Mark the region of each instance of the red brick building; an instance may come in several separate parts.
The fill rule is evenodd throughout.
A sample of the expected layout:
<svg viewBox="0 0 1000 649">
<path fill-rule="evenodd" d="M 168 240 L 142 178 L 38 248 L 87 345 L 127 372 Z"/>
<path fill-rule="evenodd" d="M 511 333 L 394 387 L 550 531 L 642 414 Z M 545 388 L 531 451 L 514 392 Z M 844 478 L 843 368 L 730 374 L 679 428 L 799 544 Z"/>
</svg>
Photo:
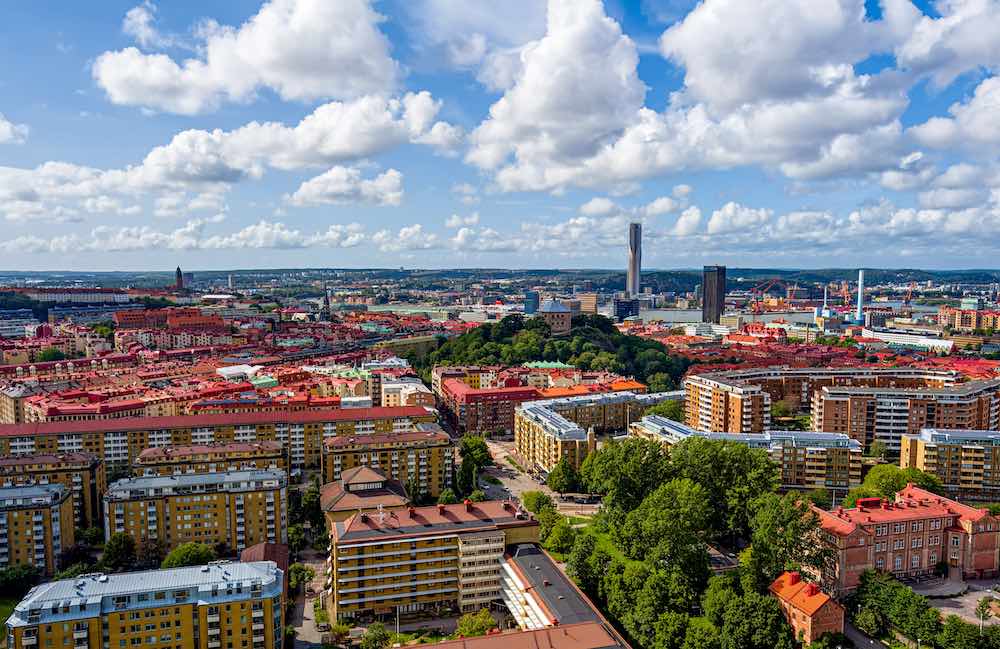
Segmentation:
<svg viewBox="0 0 1000 649">
<path fill-rule="evenodd" d="M 536 400 L 540 398 L 538 390 L 534 387 L 526 386 L 480 389 L 475 389 L 458 379 L 445 379 L 442 383 L 442 411 L 458 434 L 470 433 L 485 435 L 498 432 L 512 433 L 514 429 L 514 413 L 517 406 L 526 401 Z"/>
<path fill-rule="evenodd" d="M 823 589 L 837 597 L 855 589 L 866 570 L 886 571 L 900 577 L 931 573 L 941 561 L 965 578 L 990 578 L 1000 573 L 1000 518 L 990 515 L 988 510 L 971 507 L 908 484 L 892 501 L 876 498 L 861 498 L 854 509 L 839 508 L 831 512 L 812 507 L 820 519 L 821 539 L 835 550 L 835 560 L 822 577 Z"/>
<path fill-rule="evenodd" d="M 793 630 L 796 639 L 804 645 L 810 644 L 826 633 L 843 633 L 844 625 L 844 608 L 821 590 L 818 584 L 802 580 L 799 572 L 784 572 L 769 587 L 770 592 L 778 600 L 786 619 Z"/>
</svg>

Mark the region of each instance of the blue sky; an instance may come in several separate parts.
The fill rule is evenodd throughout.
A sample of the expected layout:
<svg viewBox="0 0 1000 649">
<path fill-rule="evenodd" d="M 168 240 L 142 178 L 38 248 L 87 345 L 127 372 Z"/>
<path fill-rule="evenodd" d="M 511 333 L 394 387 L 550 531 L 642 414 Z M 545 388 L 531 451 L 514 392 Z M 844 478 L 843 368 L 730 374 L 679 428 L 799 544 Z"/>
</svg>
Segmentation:
<svg viewBox="0 0 1000 649">
<path fill-rule="evenodd" d="M 646 268 L 683 268 L 709 263 L 749 266 L 820 266 L 995 267 L 1000 236 L 1000 168 L 997 164 L 1000 96 L 1000 3 L 995 0 L 704 0 L 510 0 L 299 0 L 132 2 L 8 3 L 0 14 L 0 173 L 3 269 L 114 269 L 308 266 L 507 267 L 617 267 L 623 265 L 626 224 L 644 222 Z"/>
</svg>

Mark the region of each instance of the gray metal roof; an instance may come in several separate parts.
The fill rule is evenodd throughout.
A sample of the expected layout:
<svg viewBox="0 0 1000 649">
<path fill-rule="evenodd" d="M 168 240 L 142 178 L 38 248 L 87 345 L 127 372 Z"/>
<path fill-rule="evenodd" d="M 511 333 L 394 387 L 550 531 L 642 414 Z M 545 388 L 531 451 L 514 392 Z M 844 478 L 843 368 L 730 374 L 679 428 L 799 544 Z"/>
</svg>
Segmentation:
<svg viewBox="0 0 1000 649">
<path fill-rule="evenodd" d="M 33 485 L 16 486 L 0 488 L 0 509 L 14 508 L 35 505 L 50 505 L 61 501 L 68 493 L 63 485 L 59 484 Z"/>
<path fill-rule="evenodd" d="M 236 491 L 256 489 L 261 487 L 276 488 L 286 487 L 287 477 L 283 471 L 269 470 L 246 470 L 215 473 L 189 474 L 124 478 L 110 485 L 105 496 L 106 499 L 126 499 L 137 496 L 141 491 L 153 495 L 163 495 L 174 494 L 190 490 L 194 492 L 205 492 L 223 490 Z"/>
</svg>

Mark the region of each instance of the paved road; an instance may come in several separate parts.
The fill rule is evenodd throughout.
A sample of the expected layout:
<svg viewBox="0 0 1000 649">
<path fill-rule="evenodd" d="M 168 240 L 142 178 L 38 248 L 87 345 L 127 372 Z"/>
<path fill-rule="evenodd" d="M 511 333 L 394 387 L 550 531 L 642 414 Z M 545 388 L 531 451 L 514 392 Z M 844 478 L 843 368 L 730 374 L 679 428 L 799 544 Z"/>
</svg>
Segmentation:
<svg viewBox="0 0 1000 649">
<path fill-rule="evenodd" d="M 856 645 L 857 649 L 887 649 L 887 646 L 879 641 L 870 638 L 855 627 L 849 622 L 845 620 L 844 634 Z"/>
<path fill-rule="evenodd" d="M 296 634 L 295 649 L 308 649 L 322 645 L 321 634 L 316 627 L 314 616 L 313 601 L 316 597 L 300 594 L 296 599 L 294 612 L 291 619 L 287 623 L 294 626 Z M 309 586 L 314 593 L 318 593 L 324 588 L 326 577 L 325 573 L 326 565 L 324 556 L 308 548 L 300 554 L 300 562 L 312 567 L 316 574 Z"/>
<path fill-rule="evenodd" d="M 511 495 L 519 499 L 524 491 L 541 491 L 549 495 L 557 505 L 557 509 L 562 513 L 568 515 L 593 516 L 600 508 L 600 504 L 582 505 L 573 503 L 561 502 L 558 495 L 542 483 L 536 481 L 528 475 L 520 471 L 507 461 L 508 456 L 514 457 L 513 442 L 486 440 L 496 466 L 487 468 L 487 473 L 500 480 L 503 485 L 483 485 L 489 499 L 503 499 Z"/>
</svg>

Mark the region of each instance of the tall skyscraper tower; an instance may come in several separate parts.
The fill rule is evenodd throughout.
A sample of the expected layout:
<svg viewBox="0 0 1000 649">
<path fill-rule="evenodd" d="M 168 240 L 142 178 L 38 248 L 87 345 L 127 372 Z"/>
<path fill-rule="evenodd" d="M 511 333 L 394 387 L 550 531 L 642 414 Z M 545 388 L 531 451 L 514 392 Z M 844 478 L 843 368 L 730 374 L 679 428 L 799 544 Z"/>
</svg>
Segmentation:
<svg viewBox="0 0 1000 649">
<path fill-rule="evenodd" d="M 184 281 L 182 272 L 180 267 L 178 266 L 175 272 L 175 289 L 180 290 L 184 288 Z"/>
<path fill-rule="evenodd" d="M 860 269 L 858 275 L 858 291 L 856 313 L 855 321 L 859 323 L 864 323 L 864 314 L 863 310 L 864 302 L 864 270 Z"/>
<path fill-rule="evenodd" d="M 641 258 L 641 245 L 642 227 L 641 223 L 630 223 L 628 233 L 629 258 L 627 272 L 626 292 L 629 297 L 637 297 L 640 292 Z"/>
<path fill-rule="evenodd" d="M 724 308 L 724 303 L 726 291 L 726 266 L 704 266 L 703 271 L 703 280 L 702 284 L 703 290 L 702 308 L 703 322 L 719 324 Z"/>
</svg>

